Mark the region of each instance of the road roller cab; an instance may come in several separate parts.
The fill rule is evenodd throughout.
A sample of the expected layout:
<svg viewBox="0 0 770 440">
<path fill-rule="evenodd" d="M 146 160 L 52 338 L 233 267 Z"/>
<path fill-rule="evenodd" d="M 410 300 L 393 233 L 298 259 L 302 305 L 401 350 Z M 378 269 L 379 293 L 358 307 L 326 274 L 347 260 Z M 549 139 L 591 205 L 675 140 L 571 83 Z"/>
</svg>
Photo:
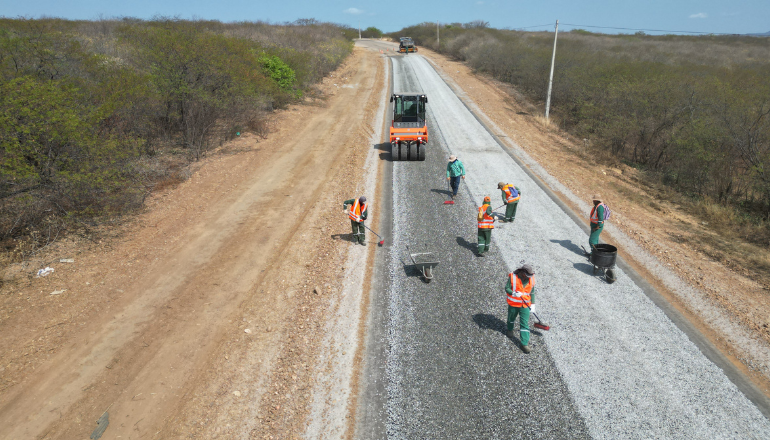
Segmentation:
<svg viewBox="0 0 770 440">
<path fill-rule="evenodd" d="M 390 133 L 391 150 L 393 160 L 425 160 L 425 151 L 428 140 L 428 133 L 426 119 L 427 104 L 428 100 L 426 94 L 410 93 L 392 94 L 390 101 L 393 103 L 393 118 Z"/>
</svg>

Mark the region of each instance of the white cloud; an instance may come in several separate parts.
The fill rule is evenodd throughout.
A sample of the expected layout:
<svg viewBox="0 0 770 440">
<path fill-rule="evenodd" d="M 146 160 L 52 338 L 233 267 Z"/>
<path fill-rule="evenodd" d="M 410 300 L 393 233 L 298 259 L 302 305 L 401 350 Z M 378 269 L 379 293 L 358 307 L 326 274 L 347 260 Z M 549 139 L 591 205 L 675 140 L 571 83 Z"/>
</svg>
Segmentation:
<svg viewBox="0 0 770 440">
<path fill-rule="evenodd" d="M 363 13 L 364 11 L 357 8 L 354 8 L 352 7 L 342 11 L 347 14 L 358 15 Z"/>
<path fill-rule="evenodd" d="M 707 18 L 707 15 L 708 14 L 700 12 L 702 13 L 693 14 L 688 17 L 691 18 L 703 19 Z"/>
</svg>

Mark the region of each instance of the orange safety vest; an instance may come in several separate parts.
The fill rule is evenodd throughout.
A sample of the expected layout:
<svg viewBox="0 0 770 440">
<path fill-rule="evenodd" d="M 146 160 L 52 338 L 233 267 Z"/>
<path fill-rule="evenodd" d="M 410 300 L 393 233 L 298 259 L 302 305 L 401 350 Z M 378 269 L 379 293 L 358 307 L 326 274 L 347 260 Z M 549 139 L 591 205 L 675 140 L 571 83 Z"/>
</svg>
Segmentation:
<svg viewBox="0 0 770 440">
<path fill-rule="evenodd" d="M 521 281 L 514 273 L 510 273 L 509 275 L 513 292 L 512 294 L 507 294 L 507 301 L 509 306 L 516 307 L 520 307 L 531 306 L 531 292 L 534 287 L 535 283 L 534 275 L 530 277 L 529 282 L 526 288 L 522 285 Z"/>
<path fill-rule="evenodd" d="M 590 214 L 590 222 L 596 224 L 597 224 L 601 221 L 604 221 L 604 219 L 599 220 L 598 217 L 598 209 L 596 209 L 600 206 L 603 206 L 605 210 L 607 209 L 607 205 L 603 203 L 600 203 L 600 204 L 593 207 Z"/>
<path fill-rule="evenodd" d="M 520 200 L 520 192 L 515 198 L 512 194 L 512 189 L 514 189 L 514 185 L 510 184 L 507 184 L 502 188 L 506 195 L 506 202 L 509 203 L 516 202 Z"/>
<path fill-rule="evenodd" d="M 357 198 L 354 203 L 351 207 L 349 211 L 349 218 L 354 221 L 358 222 L 362 222 L 363 220 L 361 217 L 362 213 L 366 211 L 369 205 L 365 203 L 361 206 Z"/>
<path fill-rule="evenodd" d="M 479 215 L 482 216 L 482 220 L 478 220 L 478 228 L 483 229 L 494 229 L 494 219 L 486 213 L 487 208 L 491 205 L 487 204 L 483 204 L 479 209 Z"/>
</svg>

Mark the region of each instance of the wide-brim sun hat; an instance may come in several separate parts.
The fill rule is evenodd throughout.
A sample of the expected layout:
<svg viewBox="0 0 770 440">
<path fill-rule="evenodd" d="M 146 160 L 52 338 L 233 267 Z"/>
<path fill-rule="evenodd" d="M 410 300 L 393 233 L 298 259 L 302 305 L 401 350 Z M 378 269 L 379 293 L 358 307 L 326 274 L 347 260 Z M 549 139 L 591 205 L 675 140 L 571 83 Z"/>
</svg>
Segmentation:
<svg viewBox="0 0 770 440">
<path fill-rule="evenodd" d="M 602 199 L 601 195 L 597 194 L 594 194 L 592 200 L 597 201 L 602 201 Z"/>
<path fill-rule="evenodd" d="M 501 189 L 505 186 L 505 183 L 503 182 L 499 182 L 498 184 L 498 188 Z"/>
<path fill-rule="evenodd" d="M 534 275 L 534 270 L 531 265 L 527 264 L 524 264 L 513 272 L 517 274 L 522 273 L 524 273 L 527 277 Z"/>
<path fill-rule="evenodd" d="M 454 155 L 450 155 L 449 157 L 449 161 L 452 162 L 456 160 L 458 158 Z"/>
</svg>

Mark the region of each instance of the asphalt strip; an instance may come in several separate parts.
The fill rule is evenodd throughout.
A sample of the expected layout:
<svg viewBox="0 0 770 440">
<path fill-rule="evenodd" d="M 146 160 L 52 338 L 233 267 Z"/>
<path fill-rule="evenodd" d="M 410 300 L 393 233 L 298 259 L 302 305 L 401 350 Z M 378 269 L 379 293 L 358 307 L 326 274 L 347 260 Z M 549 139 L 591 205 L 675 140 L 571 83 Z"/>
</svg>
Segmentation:
<svg viewBox="0 0 770 440">
<path fill-rule="evenodd" d="M 716 438 L 770 438 L 770 422 L 747 396 L 765 410 L 764 396 L 752 396 L 750 385 L 699 336 L 692 328 L 625 264 L 619 264 L 618 281 L 610 286 L 594 275 L 578 246 L 587 244 L 587 235 L 581 222 L 483 126 L 422 56 L 392 57 L 394 91 L 422 91 L 429 96 L 429 126 L 431 141 L 426 162 L 394 162 L 393 167 L 393 228 L 390 273 L 388 298 L 387 417 L 386 428 L 388 438 Z M 553 326 L 551 332 L 533 332 L 533 353 L 526 355 L 504 336 L 505 304 L 503 289 L 506 274 L 524 261 L 536 266 L 539 314 Z M 497 181 L 512 182 L 523 189 L 515 224 L 498 225 L 493 234 L 493 247 L 489 257 L 474 258 L 476 209 L 485 194 L 493 197 L 493 207 L 501 204 Z M 469 173 L 456 205 L 442 205 L 446 197 L 445 166 L 448 153 L 457 154 Z M 411 263 L 405 246 L 434 253 L 440 261 L 433 283 L 422 282 Z"/>
</svg>

